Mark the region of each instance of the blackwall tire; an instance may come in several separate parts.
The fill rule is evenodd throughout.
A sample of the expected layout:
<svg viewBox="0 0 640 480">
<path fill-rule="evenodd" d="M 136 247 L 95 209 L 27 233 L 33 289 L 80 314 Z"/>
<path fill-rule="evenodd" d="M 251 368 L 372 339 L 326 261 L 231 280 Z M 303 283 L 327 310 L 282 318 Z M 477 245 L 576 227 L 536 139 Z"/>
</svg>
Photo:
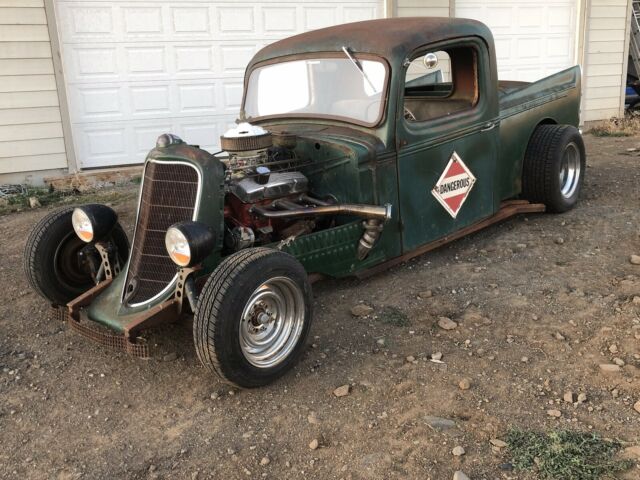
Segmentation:
<svg viewBox="0 0 640 480">
<path fill-rule="evenodd" d="M 83 269 L 77 261 L 77 251 L 87 245 L 77 237 L 72 227 L 71 218 L 74 207 L 63 207 L 48 214 L 35 225 L 27 239 L 24 254 L 24 268 L 27 279 L 33 289 L 41 296 L 54 305 L 64 305 L 93 286 L 94 282 L 88 270 Z M 126 234 L 118 222 L 110 235 L 110 239 L 117 247 L 121 265 L 128 259 L 129 249 L 129 243 Z"/>
<path fill-rule="evenodd" d="M 524 158 L 522 179 L 523 197 L 533 203 L 542 203 L 546 205 L 548 211 L 558 213 L 566 212 L 576 205 L 583 185 L 586 166 L 586 157 L 584 143 L 581 135 L 575 127 L 567 125 L 542 125 L 537 127 L 530 139 Z"/>
<path fill-rule="evenodd" d="M 243 388 L 253 388 L 269 384 L 292 368 L 303 352 L 312 321 L 312 300 L 311 287 L 304 268 L 293 256 L 276 250 L 265 248 L 251 248 L 236 253 L 224 259 L 208 279 L 201 292 L 194 317 L 193 330 L 195 348 L 201 363 L 216 374 L 225 382 Z"/>
</svg>

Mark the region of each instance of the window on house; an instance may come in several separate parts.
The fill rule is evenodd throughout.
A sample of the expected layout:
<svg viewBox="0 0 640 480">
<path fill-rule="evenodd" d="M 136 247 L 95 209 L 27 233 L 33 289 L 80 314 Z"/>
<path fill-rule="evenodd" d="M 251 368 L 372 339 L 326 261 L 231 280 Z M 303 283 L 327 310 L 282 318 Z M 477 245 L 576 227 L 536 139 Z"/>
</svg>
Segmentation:
<svg viewBox="0 0 640 480">
<path fill-rule="evenodd" d="M 478 102 L 477 60 L 475 50 L 471 47 L 457 47 L 445 50 L 422 52 L 410 61 L 408 66 L 405 80 L 404 101 L 404 118 L 410 122 L 420 122 L 450 115 L 470 109 Z"/>
</svg>

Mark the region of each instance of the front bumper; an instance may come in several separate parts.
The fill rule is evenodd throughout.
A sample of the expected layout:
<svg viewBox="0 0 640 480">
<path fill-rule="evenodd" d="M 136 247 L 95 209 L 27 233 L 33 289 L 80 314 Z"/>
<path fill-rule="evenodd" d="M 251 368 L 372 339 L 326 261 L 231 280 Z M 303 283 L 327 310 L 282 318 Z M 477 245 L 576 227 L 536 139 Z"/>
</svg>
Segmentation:
<svg viewBox="0 0 640 480">
<path fill-rule="evenodd" d="M 181 301 L 175 296 L 144 311 L 126 317 L 126 322 L 121 325 L 121 333 L 97 323 L 90 319 L 86 308 L 111 284 L 111 280 L 105 280 L 70 302 L 65 306 L 54 307 L 56 316 L 61 320 L 66 321 L 71 329 L 98 344 L 113 350 L 121 351 L 139 358 L 149 358 L 149 348 L 144 339 L 138 335 L 142 330 L 148 328 L 177 319 L 181 310 Z"/>
</svg>

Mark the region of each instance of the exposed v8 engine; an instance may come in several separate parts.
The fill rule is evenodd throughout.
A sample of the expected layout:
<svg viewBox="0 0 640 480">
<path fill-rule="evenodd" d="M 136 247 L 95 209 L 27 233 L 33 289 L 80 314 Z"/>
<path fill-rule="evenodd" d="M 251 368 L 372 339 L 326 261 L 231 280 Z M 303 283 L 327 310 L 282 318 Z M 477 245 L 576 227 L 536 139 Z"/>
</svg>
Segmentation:
<svg viewBox="0 0 640 480">
<path fill-rule="evenodd" d="M 228 158 L 224 161 L 227 167 L 225 183 L 227 194 L 225 205 L 225 218 L 226 224 L 225 247 L 233 251 L 259 244 L 269 243 L 295 233 L 299 234 L 308 233 L 315 228 L 315 221 L 273 221 L 255 214 L 252 210 L 255 205 L 269 205 L 276 201 L 285 199 L 300 200 L 300 195 L 308 192 L 309 182 L 305 175 L 296 169 L 299 163 L 294 150 L 296 137 L 288 136 L 275 136 L 258 126 L 254 126 L 247 123 L 241 123 L 236 127 L 226 132 L 221 138 L 221 146 L 228 154 Z M 292 231 L 290 223 L 297 223 L 297 228 Z M 306 205 L 296 204 L 296 208 Z"/>
<path fill-rule="evenodd" d="M 341 214 L 359 216 L 367 220 L 364 224 L 365 231 L 359 245 L 358 256 L 364 259 L 380 234 L 382 223 L 391 215 L 387 207 L 360 205 L 338 204 L 331 198 L 320 199 L 311 195 L 312 187 L 309 180 L 299 169 L 306 163 L 297 156 L 295 148 L 297 143 L 295 135 L 281 133 L 273 134 L 258 126 L 242 123 L 221 136 L 221 146 L 229 155 L 223 161 L 226 165 L 225 188 L 225 247 L 227 251 L 235 251 L 256 245 L 262 245 L 278 241 L 286 241 L 301 235 L 332 226 L 336 215 Z"/>
</svg>

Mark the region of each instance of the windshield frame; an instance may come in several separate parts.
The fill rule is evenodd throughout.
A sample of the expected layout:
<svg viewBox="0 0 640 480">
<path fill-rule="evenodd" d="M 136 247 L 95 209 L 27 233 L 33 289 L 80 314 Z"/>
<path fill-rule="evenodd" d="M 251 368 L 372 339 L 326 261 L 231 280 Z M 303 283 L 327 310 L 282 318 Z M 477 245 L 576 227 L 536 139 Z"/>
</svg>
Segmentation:
<svg viewBox="0 0 640 480">
<path fill-rule="evenodd" d="M 379 126 L 386 117 L 389 94 L 389 89 L 391 78 L 391 68 L 388 62 L 384 57 L 375 54 L 351 52 L 352 56 L 357 59 L 377 61 L 382 64 L 385 70 L 385 78 L 381 92 L 380 111 L 375 121 L 371 122 L 367 122 L 353 118 L 335 115 L 311 113 L 307 114 L 294 114 L 290 113 L 276 114 L 252 117 L 247 117 L 247 121 L 252 122 L 256 122 L 273 119 L 317 119 L 337 121 L 371 128 Z M 245 112 L 245 106 L 248 89 L 249 79 L 252 73 L 258 68 L 275 64 L 299 60 L 310 60 L 326 58 L 330 58 L 349 59 L 342 51 L 324 52 L 307 52 L 276 57 L 259 62 L 251 66 L 245 73 L 243 95 L 241 105 L 241 112 Z"/>
</svg>

